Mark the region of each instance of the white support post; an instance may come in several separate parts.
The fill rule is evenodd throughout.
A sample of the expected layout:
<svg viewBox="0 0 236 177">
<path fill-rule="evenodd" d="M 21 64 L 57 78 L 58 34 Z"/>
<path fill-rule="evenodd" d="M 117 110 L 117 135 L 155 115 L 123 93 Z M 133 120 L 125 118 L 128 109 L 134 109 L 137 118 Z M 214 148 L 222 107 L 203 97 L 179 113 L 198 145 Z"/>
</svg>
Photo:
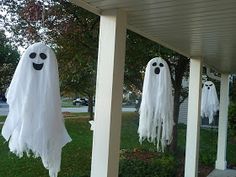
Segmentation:
<svg viewBox="0 0 236 177">
<path fill-rule="evenodd" d="M 188 107 L 188 117 L 187 124 L 186 143 L 185 164 L 185 177 L 197 177 L 198 173 L 198 163 L 199 149 L 200 125 L 201 121 L 200 117 L 201 95 L 202 72 L 202 59 L 191 59 L 190 62 L 190 71 L 189 86 Z"/>
<path fill-rule="evenodd" d="M 218 135 L 218 139 L 217 154 L 217 158 L 215 166 L 215 168 L 221 170 L 225 170 L 227 166 L 226 158 L 227 140 L 227 133 L 228 115 L 229 96 L 229 75 L 227 74 L 221 74 L 221 79 L 220 98 L 220 105 L 219 116 Z"/>
<path fill-rule="evenodd" d="M 120 10 L 107 10 L 102 13 L 100 21 L 99 48 L 98 60 L 97 77 L 96 92 L 95 115 L 92 156 L 91 173 L 91 177 L 117 177 L 118 175 L 119 164 L 120 140 L 121 118 L 123 87 L 124 66 L 125 58 L 126 30 L 126 13 Z"/>
</svg>

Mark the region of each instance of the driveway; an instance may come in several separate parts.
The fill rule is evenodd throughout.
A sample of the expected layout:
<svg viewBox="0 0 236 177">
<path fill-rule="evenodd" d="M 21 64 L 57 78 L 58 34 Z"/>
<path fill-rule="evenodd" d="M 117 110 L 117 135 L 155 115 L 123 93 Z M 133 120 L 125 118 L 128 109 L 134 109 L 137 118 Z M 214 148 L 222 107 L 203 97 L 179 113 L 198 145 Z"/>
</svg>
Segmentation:
<svg viewBox="0 0 236 177">
<path fill-rule="evenodd" d="M 8 114 L 9 108 L 9 107 L 6 103 L 2 102 L 0 102 L 0 116 L 3 115 L 3 116 Z"/>
</svg>

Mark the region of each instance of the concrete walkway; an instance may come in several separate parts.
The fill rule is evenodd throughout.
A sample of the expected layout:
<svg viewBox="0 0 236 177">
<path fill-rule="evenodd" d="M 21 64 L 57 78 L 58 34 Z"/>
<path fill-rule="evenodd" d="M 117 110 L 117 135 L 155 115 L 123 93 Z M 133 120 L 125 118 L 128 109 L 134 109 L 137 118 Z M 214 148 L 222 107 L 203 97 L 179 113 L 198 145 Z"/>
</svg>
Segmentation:
<svg viewBox="0 0 236 177">
<path fill-rule="evenodd" d="M 216 170 L 216 169 L 212 171 L 207 177 L 236 177 L 236 170 L 226 169 L 228 170 Z"/>
</svg>

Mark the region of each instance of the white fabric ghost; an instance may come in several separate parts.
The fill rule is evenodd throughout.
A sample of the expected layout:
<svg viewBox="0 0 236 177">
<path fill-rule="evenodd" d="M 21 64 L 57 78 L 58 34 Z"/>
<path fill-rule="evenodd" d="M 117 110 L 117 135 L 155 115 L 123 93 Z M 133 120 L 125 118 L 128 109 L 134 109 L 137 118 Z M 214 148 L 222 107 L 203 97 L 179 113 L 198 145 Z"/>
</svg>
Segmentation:
<svg viewBox="0 0 236 177">
<path fill-rule="evenodd" d="M 150 142 L 157 143 L 157 150 L 159 151 L 161 146 L 161 150 L 163 151 L 167 144 L 170 144 L 172 140 L 172 134 L 174 122 L 173 119 L 173 104 L 172 87 L 170 73 L 168 65 L 161 57 L 157 57 L 150 60 L 147 65 L 145 72 L 143 87 L 142 98 L 140 109 L 140 113 L 139 126 L 138 130 L 140 143 L 146 139 Z"/>
<path fill-rule="evenodd" d="M 33 153 L 35 157 L 41 157 L 44 167 L 48 169 L 50 177 L 56 177 L 58 172 L 60 171 L 61 155 L 62 147 L 67 143 L 72 141 L 65 128 L 61 110 L 59 84 L 58 69 L 56 58 L 54 52 L 43 43 L 35 43 L 27 49 L 20 60 L 15 72 L 7 93 L 7 102 L 9 105 L 9 113 L 2 130 L 2 135 L 7 141 L 9 140 L 9 150 L 17 155 L 17 156 L 22 157 L 24 151 L 28 154 Z"/>
<path fill-rule="evenodd" d="M 214 116 L 217 112 L 219 109 L 219 101 L 217 96 L 216 89 L 214 83 L 210 81 L 206 81 L 203 85 L 202 91 L 201 108 L 201 117 L 208 117 L 209 119 L 209 124 L 211 124 L 213 122 Z"/>
</svg>

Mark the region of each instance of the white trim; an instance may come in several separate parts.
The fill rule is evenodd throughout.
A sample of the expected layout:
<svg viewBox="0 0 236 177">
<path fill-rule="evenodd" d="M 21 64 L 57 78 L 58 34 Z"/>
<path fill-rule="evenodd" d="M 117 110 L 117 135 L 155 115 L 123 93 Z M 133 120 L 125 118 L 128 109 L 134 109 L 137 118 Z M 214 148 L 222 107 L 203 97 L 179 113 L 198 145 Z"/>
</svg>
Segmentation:
<svg viewBox="0 0 236 177">
<path fill-rule="evenodd" d="M 119 162 L 121 119 L 122 100 L 123 92 L 123 81 L 124 73 L 125 55 L 126 33 L 126 13 L 120 10 L 111 10 L 107 11 L 104 11 L 101 17 L 100 26 L 99 43 L 98 66 L 97 72 L 96 95 L 94 127 L 93 142 L 92 156 L 91 173 L 91 177 L 118 177 Z"/>
<path fill-rule="evenodd" d="M 198 175 L 198 164 L 199 148 L 200 130 L 201 120 L 200 115 L 201 97 L 201 93 L 202 71 L 202 60 L 200 59 L 190 59 L 190 70 L 189 87 L 188 108 L 187 130 L 186 137 L 186 143 L 185 164 L 185 177 L 197 177 Z"/>
<path fill-rule="evenodd" d="M 228 114 L 229 96 L 229 75 L 227 74 L 221 74 L 221 81 L 220 100 L 220 106 L 219 119 L 218 138 L 217 158 L 215 166 L 215 168 L 221 170 L 225 170 L 227 165 L 226 159 L 227 141 L 227 132 L 228 118 Z"/>
</svg>

